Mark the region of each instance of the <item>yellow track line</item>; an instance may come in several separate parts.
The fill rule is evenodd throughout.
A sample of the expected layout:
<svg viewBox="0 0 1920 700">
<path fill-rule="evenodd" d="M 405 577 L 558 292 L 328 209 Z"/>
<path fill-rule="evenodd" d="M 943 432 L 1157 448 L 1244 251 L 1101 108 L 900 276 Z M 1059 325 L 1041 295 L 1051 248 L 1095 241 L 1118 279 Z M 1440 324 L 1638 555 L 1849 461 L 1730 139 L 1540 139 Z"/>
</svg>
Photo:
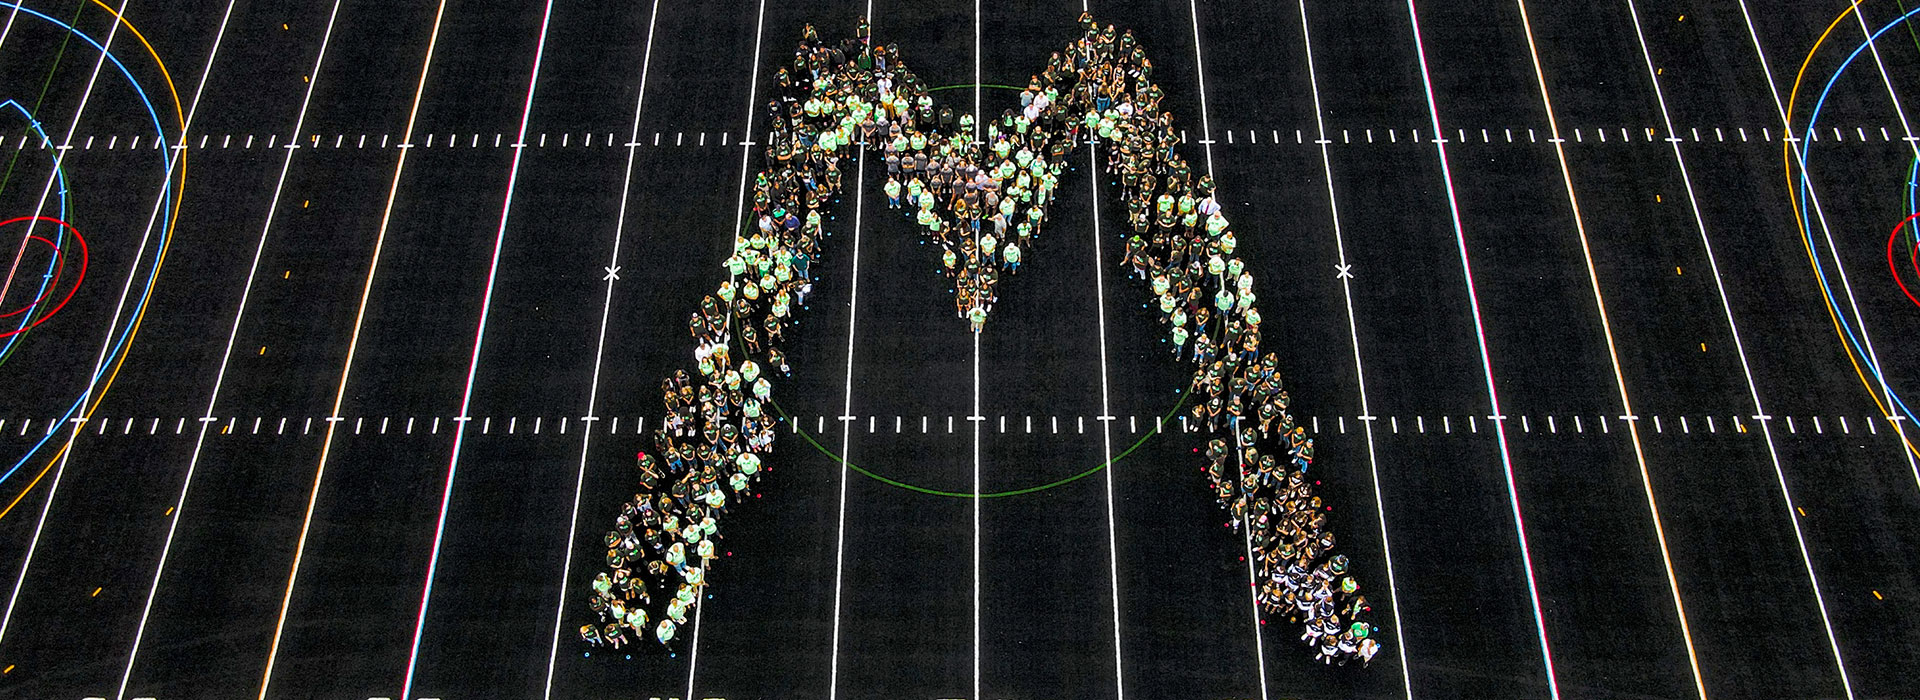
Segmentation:
<svg viewBox="0 0 1920 700">
<path fill-rule="evenodd" d="M 118 12 L 101 0 L 93 0 L 94 4 L 105 10 L 116 18 L 120 24 L 130 31 L 154 59 L 169 89 L 170 95 L 176 108 L 176 120 L 184 127 L 185 120 L 181 104 L 175 86 L 167 69 L 152 46 L 136 27 L 129 22 Z"/>
<path fill-rule="evenodd" d="M 1887 421 L 1897 429 L 1899 425 L 1887 417 L 1895 415 L 1893 409 L 1884 403 L 1875 389 L 1875 384 L 1867 379 L 1856 355 L 1844 336 L 1844 331 L 1835 311 L 1837 304 L 1828 289 L 1822 285 L 1821 290 L 1832 325 L 1852 368 L 1870 398 Z M 1800 206 L 1795 187 L 1793 159 L 1793 142 L 1782 140 L 1783 168 L 1790 205 L 1795 213 L 1793 218 L 1811 267 L 1817 276 L 1821 269 L 1817 254 L 1812 250 L 1807 222 L 1799 216 Z M 1819 36 L 1804 58 L 1789 92 L 1785 116 L 1789 131 L 1784 137 L 1792 137 L 1792 119 L 1798 92 L 1813 58 L 1834 29 L 1850 15 L 1856 13 L 1860 0 L 1853 0 L 1846 10 L 1842 11 Z M 1920 455 L 1920 448 L 1902 434 L 1901 439 L 1906 449 L 1916 455 Z"/>
<path fill-rule="evenodd" d="M 289 574 L 274 627 L 274 633 L 260 681 L 258 700 L 266 700 L 271 683 L 291 604 L 291 597 L 295 589 L 325 473 L 338 420 L 327 420 L 326 430 L 305 509 L 300 533 L 289 569 Z M 410 149 L 399 148 L 395 171 L 385 202 L 346 354 L 340 380 L 329 416 L 339 415 L 355 358 L 372 289 L 384 250 L 385 238 L 389 231 L 394 207 Z M 416 90 L 402 136 L 401 144 L 411 144 L 435 52 L 448 0 L 439 0 L 428 39 Z"/>
<path fill-rule="evenodd" d="M 1564 145 L 1533 34 L 1525 0 L 1517 0 L 1529 51 L 1552 136 L 1552 141 L 1597 310 L 1624 415 L 1637 415 L 1629 395 L 1588 237 Z M 1672 600 L 1674 605 L 1693 682 L 1700 700 L 1708 699 L 1703 676 L 1696 652 L 1686 609 L 1683 603 L 1662 519 L 1651 483 L 1650 473 L 1636 421 L 1627 421 L 1631 445 L 1646 499 Z"/>
</svg>

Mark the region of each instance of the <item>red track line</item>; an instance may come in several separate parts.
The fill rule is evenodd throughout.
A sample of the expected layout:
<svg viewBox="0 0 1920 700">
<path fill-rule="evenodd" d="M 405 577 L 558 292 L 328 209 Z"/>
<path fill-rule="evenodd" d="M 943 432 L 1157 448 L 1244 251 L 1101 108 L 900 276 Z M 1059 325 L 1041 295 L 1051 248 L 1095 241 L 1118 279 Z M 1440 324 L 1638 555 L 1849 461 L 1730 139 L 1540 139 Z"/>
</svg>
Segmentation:
<svg viewBox="0 0 1920 700">
<path fill-rule="evenodd" d="M 1901 231 L 1917 218 L 1920 218 L 1920 213 L 1915 213 L 1902 220 L 1891 232 L 1887 241 L 1886 254 L 1890 272 L 1895 282 L 1906 297 L 1916 305 L 1920 307 L 1920 300 L 1909 289 L 1901 278 L 1894 256 L 1894 245 Z M 1920 262 L 1915 262 L 1916 275 L 1920 275 Z"/>
<path fill-rule="evenodd" d="M 10 332 L 0 333 L 0 338 L 9 337 L 32 329 L 44 323 L 60 311 L 73 297 L 84 280 L 89 256 L 88 247 L 85 240 L 71 224 L 53 217 L 39 216 L 27 216 L 0 222 L 0 226 L 27 220 L 42 221 L 57 224 L 72 233 L 80 248 L 80 268 L 73 286 L 62 299 L 37 320 L 23 327 Z M 40 238 L 30 235 L 29 238 Z"/>
</svg>

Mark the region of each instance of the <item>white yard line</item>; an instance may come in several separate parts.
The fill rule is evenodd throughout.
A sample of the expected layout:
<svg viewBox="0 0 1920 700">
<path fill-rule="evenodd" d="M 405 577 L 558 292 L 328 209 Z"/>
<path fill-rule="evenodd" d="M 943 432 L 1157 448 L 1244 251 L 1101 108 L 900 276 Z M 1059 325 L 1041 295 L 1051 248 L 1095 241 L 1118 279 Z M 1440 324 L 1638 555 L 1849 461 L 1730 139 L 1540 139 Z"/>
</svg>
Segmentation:
<svg viewBox="0 0 1920 700">
<path fill-rule="evenodd" d="M 1107 335 L 1105 321 L 1104 256 L 1100 242 L 1102 235 L 1100 220 L 1098 179 L 1102 176 L 1098 160 L 1098 141 L 1089 143 L 1089 170 L 1091 211 L 1093 224 L 1092 241 L 1093 266 L 1095 271 L 1095 298 L 1099 331 L 1098 342 L 1101 389 L 1101 428 L 1103 444 L 1107 538 L 1109 549 L 1109 590 L 1112 607 L 1116 692 L 1117 700 L 1124 700 L 1124 666 L 1122 654 L 1121 615 L 1118 575 L 1117 521 L 1115 510 L 1114 467 L 1111 434 L 1112 415 L 1110 406 L 1109 373 L 1107 358 Z M 1082 12 L 1090 12 L 1090 2 L 1082 0 Z"/>
<path fill-rule="evenodd" d="M 981 639 L 980 571 L 981 567 L 981 497 L 980 478 L 981 468 L 980 428 L 982 422 L 980 412 L 980 368 L 979 355 L 980 333 L 976 332 L 973 336 L 974 351 L 972 376 L 973 381 L 972 446 L 973 463 L 972 496 L 971 500 L 973 529 L 971 570 L 972 574 L 972 600 L 973 692 L 971 696 L 972 700 L 983 700 L 980 693 Z"/>
<path fill-rule="evenodd" d="M 1245 542 L 1249 601 L 1261 700 L 1267 700 L 1269 695 L 1260 610 L 1258 600 L 1258 585 L 1253 562 L 1250 534 L 1250 523 L 1243 516 L 1241 526 Z M 1198 81 L 1198 92 L 1201 104 L 1203 137 L 1201 141 L 1207 162 L 1207 176 L 1214 179 L 1213 160 L 1211 150 L 1210 121 L 1208 113 L 1196 0 L 1189 0 L 1191 28 L 1195 43 L 1196 76 Z M 1240 450 L 1236 418 L 1234 433 L 1234 441 L 1236 452 Z M 1219 190 L 1216 178 L 1215 190 Z"/>
<path fill-rule="evenodd" d="M 983 420 L 980 409 L 980 331 L 973 332 L 972 372 L 973 396 L 971 419 L 973 460 L 972 471 L 972 552 L 971 569 L 972 591 L 972 700 L 983 700 L 981 693 L 981 660 L 982 654 L 980 586 L 981 578 L 981 464 L 980 431 Z M 980 0 L 974 1 L 975 143 L 980 144 L 978 134 L 982 124 L 981 90 L 982 80 L 981 68 L 982 54 L 981 43 L 983 18 Z M 976 232 L 976 245 L 982 235 Z M 975 304 L 982 303 L 977 297 Z"/>
<path fill-rule="evenodd" d="M 567 537 L 563 540 L 564 562 L 555 609 L 555 620 L 542 697 L 551 700 L 553 680 L 561 632 L 564 628 L 566 602 L 569 597 L 572 556 L 579 525 L 579 513 L 594 424 L 599 419 L 597 401 L 615 281 L 618 277 L 620 254 L 632 191 L 634 165 L 638 151 L 639 127 L 647 89 L 652 46 L 660 0 L 652 0 L 639 83 L 627 153 L 619 204 L 605 278 L 606 285 L 596 342 L 592 375 L 586 413 L 582 418 L 580 458 L 578 465 Z"/>
<path fill-rule="evenodd" d="M 10 36 L 14 23 L 21 8 L 24 4 L 24 0 L 16 0 L 16 3 L 8 13 L 7 20 L 4 27 L 0 27 L 0 47 L 4 47 L 5 42 Z"/>
<path fill-rule="evenodd" d="M 259 264 L 297 147 L 294 143 L 303 131 L 315 85 L 319 82 L 320 70 L 324 63 L 340 3 L 335 0 L 313 65 L 295 125 L 289 133 L 289 147 L 276 183 L 225 346 L 222 357 L 189 461 L 186 474 L 173 507 L 162 552 L 143 605 L 132 647 L 115 698 L 124 698 L 147 626 L 152 605 L 165 572 L 177 528 L 186 511 L 186 503 L 231 359 L 232 353 L 258 271 Z M 187 119 L 189 128 L 196 112 L 214 59 L 223 40 L 234 2 L 229 0 L 205 70 L 195 91 Z M 183 131 L 177 145 L 184 147 L 188 135 Z"/>
<path fill-rule="evenodd" d="M 1302 37 L 1315 113 L 1316 141 L 1319 148 L 1327 190 L 1330 217 L 1339 258 L 1336 276 L 1341 284 L 1355 364 L 1356 378 L 1362 415 L 1372 416 L 1366 385 L 1351 289 L 1352 271 L 1346 255 L 1344 236 L 1331 169 L 1329 147 L 1313 54 L 1310 27 L 1304 0 L 1298 0 L 1302 26 Z M 1398 653 L 1404 689 L 1409 700 L 1413 697 L 1408 658 L 1405 643 L 1406 632 L 1398 608 L 1398 595 L 1379 479 L 1379 471 L 1374 434 L 1372 428 L 1374 421 L 1361 421 L 1366 439 L 1370 482 L 1375 502 L 1389 587 L 1389 599 L 1394 628 L 1393 635 Z"/>
<path fill-rule="evenodd" d="M 829 700 L 837 699 L 841 624 L 847 502 L 848 460 L 852 429 L 851 403 L 853 387 L 859 272 L 859 264 L 865 191 L 864 186 L 864 154 L 867 148 L 863 141 L 859 150 L 857 184 L 854 198 L 856 210 L 853 231 L 853 261 L 851 274 L 843 407 L 840 422 L 842 428 L 835 547 L 834 592 Z"/>
<path fill-rule="evenodd" d="M 749 170 L 748 166 L 753 147 L 753 114 L 761 107 L 757 103 L 758 68 L 761 64 L 766 0 L 759 0 L 756 17 L 755 44 L 750 79 L 743 137 L 738 144 L 741 150 L 739 193 L 737 197 L 736 220 L 728 234 L 729 242 L 735 241 L 743 228 Z M 694 624 L 689 646 L 689 657 L 685 698 L 695 698 L 694 691 L 703 611 L 706 606 L 705 580 L 696 588 L 696 604 L 694 608 Z M 728 324 L 732 323 L 732 314 L 727 314 Z"/>
<path fill-rule="evenodd" d="M 340 411 L 349 381 L 374 283 L 392 218 L 392 212 L 410 148 L 400 148 L 394 174 L 382 213 L 375 244 L 356 314 L 354 324 L 331 411 L 325 421 L 326 429 L 292 562 L 275 625 L 274 632 L 258 695 L 259 700 L 264 700 L 270 688 L 292 595 L 295 589 L 302 560 L 334 436 L 341 420 Z M 436 8 L 420 75 L 402 139 L 402 145 L 411 145 L 419 109 L 435 52 L 447 0 L 440 0 Z"/>
<path fill-rule="evenodd" d="M 857 164 L 857 181 L 854 199 L 856 209 L 853 230 L 852 270 L 851 274 L 843 407 L 841 416 L 842 438 L 837 503 L 833 613 L 831 642 L 829 700 L 837 700 L 844 570 L 845 538 L 849 468 L 846 461 L 850 452 L 851 430 L 851 403 L 853 385 L 860 254 L 865 195 L 864 180 L 864 154 L 868 144 L 862 139 Z M 870 38 L 873 24 L 872 1 L 868 0 L 866 10 Z"/>
<path fill-rule="evenodd" d="M 1623 415 L 1635 415 L 1618 355 L 1617 347 L 1594 262 L 1592 250 L 1572 178 L 1555 110 L 1552 104 L 1524 0 L 1516 0 L 1522 20 L 1528 47 L 1542 102 L 1549 124 L 1552 144 L 1573 218 L 1597 312 L 1601 325 Z M 1706 700 L 1707 695 L 1686 612 L 1678 585 L 1662 519 L 1660 515 L 1636 421 L 1628 421 L 1629 437 L 1652 523 L 1693 680 L 1699 700 Z"/>
<path fill-rule="evenodd" d="M 1474 321 L 1477 342 L 1492 414 L 1488 417 L 1495 429 L 1515 531 L 1518 541 L 1550 695 L 1557 700 L 1560 696 L 1522 514 L 1505 427 L 1506 418 L 1500 405 L 1481 311 L 1479 307 L 1465 235 L 1447 153 L 1445 133 L 1441 126 L 1436 99 L 1426 58 L 1415 1 L 1408 0 L 1407 4 L 1412 33 L 1422 77 L 1425 99 L 1429 108 L 1433 138 L 1441 170 L 1469 303 Z"/>
<path fill-rule="evenodd" d="M 1101 413 L 1099 419 L 1102 432 L 1105 487 L 1105 508 L 1107 523 L 1107 542 L 1109 546 L 1109 589 L 1112 608 L 1116 697 L 1124 699 L 1124 677 L 1122 657 L 1121 620 L 1117 567 L 1118 554 L 1113 475 L 1114 470 L 1111 431 L 1112 416 L 1110 407 L 1105 316 L 1104 271 L 1105 260 L 1100 243 L 1101 235 L 1098 180 L 1101 176 L 1098 161 L 1098 142 L 1089 145 L 1089 171 L 1093 227 L 1091 245 L 1095 274 L 1095 297 L 1098 325 L 1098 344 L 1101 390 Z"/>
<path fill-rule="evenodd" d="M 1795 509 L 1795 503 L 1785 478 L 1768 420 L 1758 420 L 1767 444 L 1788 520 L 1792 526 L 1801 558 L 1820 613 L 1823 627 L 1844 694 L 1850 700 L 1855 697 L 1824 598 Z M 1739 5 L 1783 128 L 1789 135 L 1792 128 L 1745 1 L 1739 0 Z M 1681 166 L 1696 224 L 1711 257 L 1711 248 L 1695 196 L 1676 142 L 1674 148 L 1676 160 Z M 1754 405 L 1756 416 L 1766 416 L 1743 348 L 1740 354 L 1743 371 Z M 1742 349 L 1736 327 L 1732 326 L 1732 315 L 1724 285 L 1720 281 L 1717 264 L 1713 264 L 1717 287 L 1733 333 L 1737 349 Z M 1640 25 L 1637 10 L 1633 14 L 1637 35 L 1650 70 L 1654 72 Z M 1825 228 L 1825 219 L 1810 181 L 1807 190 L 1814 210 L 1820 213 L 1820 224 Z M 1654 80 L 1664 119 L 1671 125 L 1671 119 L 1655 76 Z M 1791 151 L 1804 169 L 1802 152 L 1797 143 L 1789 142 Z"/>
</svg>

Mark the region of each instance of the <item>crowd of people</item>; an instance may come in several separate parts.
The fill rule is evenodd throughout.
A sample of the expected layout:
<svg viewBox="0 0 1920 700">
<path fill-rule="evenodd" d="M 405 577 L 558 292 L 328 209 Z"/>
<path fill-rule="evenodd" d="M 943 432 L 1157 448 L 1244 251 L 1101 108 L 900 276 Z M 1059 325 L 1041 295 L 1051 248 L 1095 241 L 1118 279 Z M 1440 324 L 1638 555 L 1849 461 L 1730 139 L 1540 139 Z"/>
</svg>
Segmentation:
<svg viewBox="0 0 1920 700">
<path fill-rule="evenodd" d="M 1225 437 L 1208 442 L 1206 474 L 1235 531 L 1245 528 L 1257 569 L 1256 599 L 1267 614 L 1284 615 L 1303 630 L 1302 639 L 1324 663 L 1367 662 L 1381 649 L 1368 618 L 1370 608 L 1344 555 L 1333 554 L 1334 535 L 1327 527 L 1329 508 L 1312 490 L 1313 441 L 1294 423 L 1274 352 L 1261 352 L 1261 321 L 1252 273 L 1236 254 L 1237 238 L 1217 199 L 1212 178 L 1197 175 L 1177 151 L 1181 139 L 1172 114 L 1159 106 L 1164 93 L 1152 80 L 1152 63 L 1131 33 L 1099 26 L 1083 14 L 1084 35 L 1051 60 L 1034 84 L 1067 95 L 1062 106 L 1106 156 L 1105 171 L 1118 181 L 1132 231 L 1122 261 L 1150 288 L 1173 355 L 1195 366 L 1191 387 L 1192 418 Z"/>
<path fill-rule="evenodd" d="M 737 234 L 726 281 L 689 317 L 697 376 L 679 370 L 661 385 L 667 424 L 653 433 L 652 451 L 637 454 L 642 491 L 626 504 L 606 537 L 608 570 L 595 578 L 589 604 L 598 619 L 580 628 L 586 642 L 618 647 L 647 636 L 668 644 L 700 598 L 718 545 L 717 517 L 750 492 L 772 447 L 776 420 L 768 414 L 773 375 L 788 372 L 778 343 L 811 289 L 809 270 L 819 256 L 828 208 L 848 180 L 843 171 L 869 154 L 885 161 L 888 207 L 908 210 L 925 240 L 941 248 L 941 269 L 953 280 L 956 313 L 980 332 L 997 299 L 996 286 L 1033 252 L 1069 152 L 1088 143 L 1106 155 L 1105 172 L 1117 181 L 1131 229 L 1122 261 L 1150 289 L 1174 357 L 1193 364 L 1192 417 L 1223 437 L 1208 443 L 1206 472 L 1237 533 L 1243 527 L 1257 564 L 1259 606 L 1302 627 L 1302 638 L 1326 663 L 1367 662 L 1378 652 L 1366 599 L 1327 527 L 1329 508 L 1312 491 L 1313 441 L 1294 423 L 1273 352 L 1262 353 L 1254 283 L 1207 175 L 1196 175 L 1177 150 L 1181 138 L 1152 78 L 1152 64 L 1133 34 L 1082 16 L 1083 34 L 1053 55 L 1019 95 L 1019 106 L 976 124 L 973 115 L 936 107 L 927 87 L 903 64 L 898 47 L 874 45 L 864 17 L 852 38 L 827 43 L 808 25 L 791 64 L 778 69 L 764 148 L 768 165 L 754 180 L 753 224 Z"/>
</svg>

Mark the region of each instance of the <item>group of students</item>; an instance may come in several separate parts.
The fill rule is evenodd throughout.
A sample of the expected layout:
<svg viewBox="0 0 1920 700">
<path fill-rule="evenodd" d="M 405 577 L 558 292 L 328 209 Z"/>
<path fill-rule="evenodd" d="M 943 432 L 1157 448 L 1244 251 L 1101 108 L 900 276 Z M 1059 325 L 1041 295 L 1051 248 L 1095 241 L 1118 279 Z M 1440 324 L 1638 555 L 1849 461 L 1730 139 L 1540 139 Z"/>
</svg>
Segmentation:
<svg viewBox="0 0 1920 700">
<path fill-rule="evenodd" d="M 885 160 L 888 206 L 910 210 L 925 240 L 941 248 L 941 269 L 953 279 L 956 310 L 979 333 L 997 298 L 996 285 L 1032 252 L 1069 152 L 1084 143 L 1106 152 L 1106 173 L 1117 181 L 1132 229 L 1122 262 L 1151 288 L 1174 355 L 1196 366 L 1189 397 L 1194 418 L 1226 437 L 1209 442 L 1207 473 L 1236 530 L 1246 526 L 1261 576 L 1256 598 L 1267 613 L 1288 615 L 1325 662 L 1368 661 L 1380 648 L 1367 617 L 1370 609 L 1326 527 L 1329 508 L 1311 490 L 1312 440 L 1293 422 L 1273 352 L 1262 353 L 1253 281 L 1207 175 L 1196 176 L 1175 148 L 1181 139 L 1136 37 L 1081 16 L 1084 33 L 1051 57 L 1020 94 L 1020 106 L 976 125 L 973 115 L 935 108 L 927 86 L 905 67 L 895 46 L 874 46 L 864 17 L 853 38 L 825 43 L 809 25 L 790 65 L 778 69 L 764 147 L 769 165 L 754 179 L 753 224 L 737 234 L 724 283 L 689 317 L 697 374 L 678 371 L 661 385 L 668 422 L 653 434 L 654 452 L 638 454 L 642 492 L 626 503 L 606 537 L 608 570 L 595 577 L 589 605 L 599 619 L 580 628 L 586 642 L 617 647 L 646 636 L 668 644 L 702 595 L 717 544 L 717 518 L 751 489 L 772 446 L 776 419 L 769 415 L 772 375 L 788 371 L 778 343 L 811 288 L 809 271 L 826 234 L 824 210 L 842 190 L 848 168 L 869 153 Z"/>
<path fill-rule="evenodd" d="M 765 148 L 769 166 L 755 177 L 752 225 L 736 233 L 732 254 L 722 263 L 729 276 L 688 318 L 696 374 L 678 369 L 660 385 L 666 424 L 652 432 L 652 450 L 636 453 L 641 491 L 625 503 L 605 537 L 607 569 L 594 577 L 587 603 L 596 618 L 579 629 L 585 643 L 619 648 L 645 638 L 668 646 L 699 603 L 719 548 L 718 520 L 735 503 L 747 498 L 765 470 L 761 457 L 771 451 L 779 419 L 771 403 L 774 376 L 791 372 L 780 344 L 811 290 L 811 269 L 826 233 L 826 208 L 842 188 L 841 164 L 852 133 L 815 128 L 813 99 L 795 90 L 788 71 L 781 69 L 782 92 L 769 104 L 770 125 Z M 812 72 L 829 63 L 845 64 L 849 54 L 871 55 L 863 21 L 860 36 L 837 45 L 822 44 L 810 27 L 795 55 L 794 72 Z"/>
<path fill-rule="evenodd" d="M 1225 436 L 1208 443 L 1206 473 L 1236 532 L 1245 527 L 1257 568 L 1256 598 L 1263 610 L 1301 625 L 1302 639 L 1324 663 L 1369 662 L 1379 650 L 1367 602 L 1345 556 L 1334 553 L 1327 506 L 1313 492 L 1314 482 L 1306 476 L 1313 462 L 1313 441 L 1294 423 L 1274 352 L 1261 353 L 1261 323 L 1251 270 L 1235 253 L 1238 241 L 1215 196 L 1212 177 L 1196 174 L 1176 150 L 1181 138 L 1172 114 L 1160 108 L 1163 91 L 1151 81 L 1152 65 L 1132 33 L 1099 26 L 1083 14 L 1084 35 L 1051 60 L 1036 85 L 1064 87 L 1064 107 L 1080 117 L 1075 125 L 1099 142 L 1108 175 L 1117 180 L 1131 230 L 1122 262 L 1150 287 L 1173 355 L 1195 365 L 1189 396 L 1192 419 Z"/>
<path fill-rule="evenodd" d="M 875 48 L 872 63 L 857 59 L 812 75 L 813 98 L 808 103 L 818 128 L 851 132 L 886 162 L 886 178 L 881 186 L 891 208 L 908 208 L 925 239 L 941 248 L 941 269 L 954 283 L 956 313 L 979 332 L 998 297 L 995 290 L 1002 275 L 1015 273 L 1034 246 L 1072 145 L 1072 136 L 1063 130 L 1064 112 L 1056 108 L 1057 92 L 1030 89 L 1021 95 L 1021 105 L 977 126 L 971 113 L 955 116 L 950 107 L 935 112 L 928 88 L 900 63 L 896 48 Z"/>
</svg>

